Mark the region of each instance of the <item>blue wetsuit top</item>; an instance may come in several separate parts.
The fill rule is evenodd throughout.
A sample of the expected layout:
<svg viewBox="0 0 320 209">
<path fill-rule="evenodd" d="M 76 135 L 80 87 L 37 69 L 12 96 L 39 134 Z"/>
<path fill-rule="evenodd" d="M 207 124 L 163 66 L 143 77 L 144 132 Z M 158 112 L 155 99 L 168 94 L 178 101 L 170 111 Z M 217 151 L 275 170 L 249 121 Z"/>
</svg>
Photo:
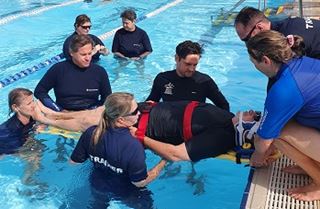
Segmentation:
<svg viewBox="0 0 320 209">
<path fill-rule="evenodd" d="M 75 32 L 69 36 L 65 41 L 63 45 L 63 53 L 64 57 L 68 60 L 71 60 L 71 56 L 69 52 L 69 48 L 71 41 L 73 37 L 74 36 L 78 34 Z M 94 46 L 98 44 L 104 46 L 104 44 L 97 36 L 90 34 L 88 34 L 93 41 L 94 42 Z M 92 61 L 95 62 L 99 60 L 99 56 L 101 55 L 98 51 L 96 54 L 92 56 Z"/>
<path fill-rule="evenodd" d="M 285 124 L 293 117 L 299 124 L 320 130 L 320 62 L 319 60 L 307 57 L 302 57 L 297 59 L 292 59 L 288 64 L 283 64 L 276 77 L 276 81 L 271 88 L 267 95 L 263 117 L 257 133 L 261 137 L 265 139 L 277 138 Z"/>
<path fill-rule="evenodd" d="M 285 35 L 286 36 L 291 34 L 294 35 L 298 35 L 302 37 L 304 41 L 305 45 L 306 55 L 307 56 L 320 59 L 320 20 L 309 19 L 305 19 L 298 17 L 294 17 L 296 18 L 287 18 L 285 19 L 280 21 L 272 22 L 271 27 L 272 30 L 275 30 Z"/>
<path fill-rule="evenodd" d="M 101 66 L 91 63 L 89 67 L 85 68 L 81 68 L 76 65 L 70 60 L 54 64 L 46 73 L 36 86 L 34 94 L 36 98 L 40 99 L 43 104 L 56 111 L 60 111 L 62 109 L 78 111 L 79 110 L 89 109 L 103 104 L 106 98 L 111 92 L 111 88 L 108 76 L 106 70 Z M 57 104 L 56 105 L 48 94 L 51 89 L 54 89 Z"/>
<path fill-rule="evenodd" d="M 146 32 L 138 27 L 136 25 L 136 27 L 135 31 L 130 32 L 122 28 L 117 31 L 114 37 L 112 47 L 112 52 L 115 53 L 115 52 L 119 52 L 125 56 L 130 58 L 133 57 L 138 57 L 143 53 L 149 51 L 147 52 L 152 52 L 152 49 L 150 41 L 148 36 Z"/>
<path fill-rule="evenodd" d="M 105 176 L 106 180 L 115 176 L 118 180 L 120 179 L 125 182 L 138 182 L 147 178 L 147 169 L 145 161 L 145 154 L 144 149 L 140 142 L 131 135 L 128 128 L 110 128 L 104 133 L 95 148 L 92 143 L 92 138 L 93 132 L 96 126 L 92 126 L 82 134 L 71 156 L 71 160 L 75 162 L 81 163 L 89 159 L 93 162 L 95 169 L 105 172 Z"/>
<path fill-rule="evenodd" d="M 217 85 L 211 77 L 206 74 L 196 71 L 193 76 L 189 78 L 183 77 L 179 77 L 175 70 L 163 72 L 158 74 L 154 80 L 151 92 L 150 93 L 146 100 L 150 100 L 158 102 L 161 98 L 164 101 L 179 101 L 183 100 L 205 102 L 207 97 L 217 106 L 225 110 L 229 111 L 229 103 L 219 89 Z"/>
<path fill-rule="evenodd" d="M 35 122 L 32 118 L 29 123 L 25 125 L 23 125 L 19 119 L 18 119 L 16 114 L 15 114 L 5 122 L 0 125 L 0 154 L 10 154 L 16 152 L 18 148 L 22 146 L 25 142 L 27 137 L 32 129 Z"/>
</svg>

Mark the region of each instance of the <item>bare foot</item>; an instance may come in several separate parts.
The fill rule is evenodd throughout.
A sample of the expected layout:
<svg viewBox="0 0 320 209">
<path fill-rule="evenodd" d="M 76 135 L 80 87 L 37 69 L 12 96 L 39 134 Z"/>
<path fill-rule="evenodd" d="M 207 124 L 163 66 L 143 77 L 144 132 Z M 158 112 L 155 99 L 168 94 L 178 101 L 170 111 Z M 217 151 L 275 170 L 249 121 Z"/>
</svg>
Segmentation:
<svg viewBox="0 0 320 209">
<path fill-rule="evenodd" d="M 298 200 L 305 201 L 309 201 L 320 200 L 320 186 L 313 183 L 310 184 L 306 186 L 290 189 L 288 191 L 289 195 L 294 198 Z"/>
<path fill-rule="evenodd" d="M 288 173 L 292 174 L 307 175 L 307 174 L 300 166 L 296 165 L 292 165 L 288 166 L 282 169 L 282 171 Z"/>
</svg>

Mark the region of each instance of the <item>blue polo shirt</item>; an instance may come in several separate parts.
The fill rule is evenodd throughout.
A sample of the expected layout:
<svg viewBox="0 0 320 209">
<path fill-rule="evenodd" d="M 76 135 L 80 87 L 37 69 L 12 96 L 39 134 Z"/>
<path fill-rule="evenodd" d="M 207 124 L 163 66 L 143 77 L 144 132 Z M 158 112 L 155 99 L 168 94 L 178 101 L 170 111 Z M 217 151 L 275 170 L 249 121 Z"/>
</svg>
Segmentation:
<svg viewBox="0 0 320 209">
<path fill-rule="evenodd" d="M 297 59 L 292 59 L 288 64 L 283 64 L 276 77 L 276 81 L 271 88 L 267 95 L 263 117 L 257 133 L 261 137 L 265 139 L 277 138 L 285 124 L 293 117 L 299 124 L 320 130 L 320 62 L 319 60 L 307 57 L 302 57 Z"/>
<path fill-rule="evenodd" d="M 307 56 L 320 59 L 320 20 L 311 19 L 307 18 L 306 19 L 298 17 L 294 17 L 296 18 L 287 18 L 283 20 L 279 21 L 272 22 L 271 26 L 271 30 L 275 30 L 285 35 L 286 36 L 291 34 L 293 35 L 297 35 L 301 36 L 304 40 L 305 45 L 306 55 Z"/>
<path fill-rule="evenodd" d="M 93 163 L 95 168 L 105 173 L 106 178 L 116 177 L 126 182 L 138 182 L 147 178 L 147 169 L 145 161 L 145 154 L 144 149 L 141 143 L 131 135 L 128 128 L 110 128 L 104 133 L 95 148 L 92 143 L 92 138 L 93 132 L 96 126 L 92 126 L 83 133 L 78 142 L 71 156 L 71 160 L 75 162 L 81 163 L 89 159 Z"/>
</svg>

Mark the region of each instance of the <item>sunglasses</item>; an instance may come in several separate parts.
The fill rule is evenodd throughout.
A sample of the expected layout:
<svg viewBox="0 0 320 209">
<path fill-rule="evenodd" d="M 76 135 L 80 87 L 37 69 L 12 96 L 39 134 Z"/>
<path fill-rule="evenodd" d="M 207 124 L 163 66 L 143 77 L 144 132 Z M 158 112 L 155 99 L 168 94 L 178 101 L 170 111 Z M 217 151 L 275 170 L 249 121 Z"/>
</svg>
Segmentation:
<svg viewBox="0 0 320 209">
<path fill-rule="evenodd" d="M 123 117 L 132 116 L 133 116 L 137 115 L 139 111 L 138 106 L 133 112 L 123 115 Z"/>
<path fill-rule="evenodd" d="M 91 25 L 87 26 L 80 26 L 81 28 L 86 29 L 90 29 L 91 27 Z"/>
<path fill-rule="evenodd" d="M 262 114 L 262 112 L 260 111 L 255 111 L 254 121 L 260 121 Z"/>
<path fill-rule="evenodd" d="M 251 37 L 253 32 L 256 28 L 256 25 L 262 21 L 263 20 L 261 20 L 257 21 L 254 25 L 254 26 L 251 30 L 247 35 L 245 38 L 241 39 L 242 41 L 247 42 Z"/>
</svg>

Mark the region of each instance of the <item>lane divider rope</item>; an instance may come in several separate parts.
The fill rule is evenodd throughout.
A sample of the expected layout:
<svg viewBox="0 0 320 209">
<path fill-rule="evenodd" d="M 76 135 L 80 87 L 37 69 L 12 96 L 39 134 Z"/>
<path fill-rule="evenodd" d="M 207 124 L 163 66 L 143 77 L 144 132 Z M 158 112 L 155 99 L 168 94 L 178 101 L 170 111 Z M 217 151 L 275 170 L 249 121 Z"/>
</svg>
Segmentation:
<svg viewBox="0 0 320 209">
<path fill-rule="evenodd" d="M 64 57 L 65 56 L 61 53 L 61 54 L 57 55 L 38 64 L 30 68 L 28 68 L 17 73 L 4 79 L 0 80 L 0 89 L 12 83 L 33 73 L 56 63 L 60 62 Z M 182 0 L 176 0 L 174 1 L 169 3 L 137 19 L 137 23 L 138 22 L 156 15 L 167 9 L 176 5 L 184 1 Z M 117 30 L 121 28 L 122 27 L 119 27 L 114 29 L 99 36 L 98 37 L 103 40 L 104 40 L 112 36 Z"/>
<path fill-rule="evenodd" d="M 25 17 L 37 15 L 40 13 L 56 8 L 66 6 L 77 3 L 82 2 L 84 1 L 82 0 L 72 0 L 74 1 L 65 2 L 60 4 L 48 6 L 43 7 L 29 11 L 26 12 L 22 12 L 18 14 L 8 16 L 0 19 L 0 25 L 2 25 L 8 23 L 21 17 Z"/>
</svg>

